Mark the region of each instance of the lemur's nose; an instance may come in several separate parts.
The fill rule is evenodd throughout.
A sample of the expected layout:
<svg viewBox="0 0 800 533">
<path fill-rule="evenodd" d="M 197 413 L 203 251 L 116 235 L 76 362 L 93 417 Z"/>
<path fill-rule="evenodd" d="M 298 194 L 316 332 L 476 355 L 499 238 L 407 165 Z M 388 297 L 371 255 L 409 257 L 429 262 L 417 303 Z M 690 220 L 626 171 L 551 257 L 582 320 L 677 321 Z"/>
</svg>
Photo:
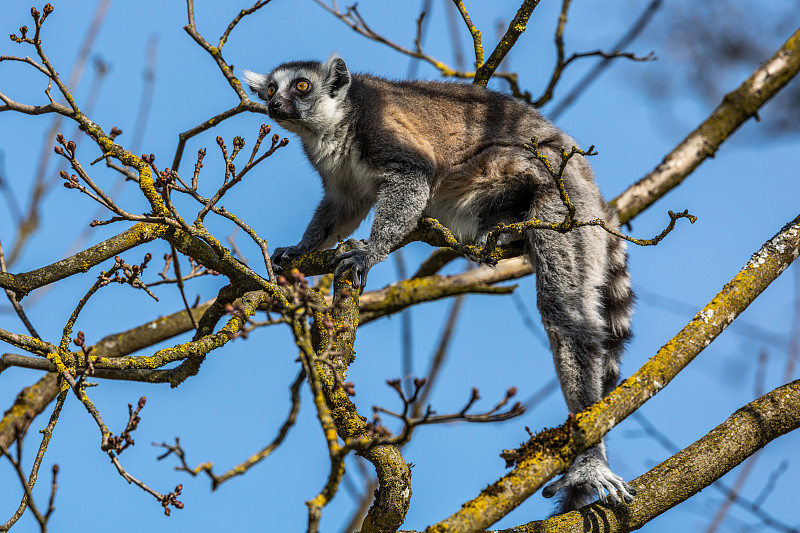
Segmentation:
<svg viewBox="0 0 800 533">
<path fill-rule="evenodd" d="M 281 102 L 278 100 L 274 100 L 269 103 L 268 108 L 269 112 L 273 112 L 281 108 Z"/>
</svg>

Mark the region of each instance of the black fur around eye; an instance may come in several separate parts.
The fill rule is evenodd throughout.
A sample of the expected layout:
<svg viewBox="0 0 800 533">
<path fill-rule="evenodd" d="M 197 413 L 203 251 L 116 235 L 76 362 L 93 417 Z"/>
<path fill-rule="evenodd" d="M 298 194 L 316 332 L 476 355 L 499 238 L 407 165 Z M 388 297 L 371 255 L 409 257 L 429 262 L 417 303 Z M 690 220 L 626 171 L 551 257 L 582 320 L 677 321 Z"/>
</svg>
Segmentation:
<svg viewBox="0 0 800 533">
<path fill-rule="evenodd" d="M 276 92 L 276 86 L 273 84 L 272 84 L 268 87 L 267 91 L 267 95 L 268 97 L 272 97 Z"/>
</svg>

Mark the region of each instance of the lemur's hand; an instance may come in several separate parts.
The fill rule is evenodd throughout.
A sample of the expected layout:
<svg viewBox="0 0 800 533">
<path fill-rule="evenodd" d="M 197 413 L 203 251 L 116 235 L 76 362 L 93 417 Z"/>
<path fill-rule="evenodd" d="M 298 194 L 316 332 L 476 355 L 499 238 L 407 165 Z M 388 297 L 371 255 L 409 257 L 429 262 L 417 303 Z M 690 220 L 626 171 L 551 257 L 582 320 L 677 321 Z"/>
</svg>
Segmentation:
<svg viewBox="0 0 800 533">
<path fill-rule="evenodd" d="M 356 249 L 337 255 L 332 262 L 337 266 L 333 274 L 337 277 L 349 269 L 351 272 L 354 288 L 365 288 L 368 272 L 371 267 L 367 251 L 363 249 Z"/>
<path fill-rule="evenodd" d="M 303 249 L 300 246 L 296 245 L 295 246 L 281 247 L 275 249 L 271 257 L 271 261 L 275 270 L 279 272 L 282 271 L 282 264 L 304 253 Z"/>
</svg>

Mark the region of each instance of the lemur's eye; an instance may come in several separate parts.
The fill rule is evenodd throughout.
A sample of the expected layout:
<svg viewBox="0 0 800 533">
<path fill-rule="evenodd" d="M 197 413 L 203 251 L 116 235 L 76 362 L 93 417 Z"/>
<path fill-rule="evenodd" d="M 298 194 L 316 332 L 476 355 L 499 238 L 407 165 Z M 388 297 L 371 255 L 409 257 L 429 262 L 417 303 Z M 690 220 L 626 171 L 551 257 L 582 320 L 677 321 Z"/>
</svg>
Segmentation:
<svg viewBox="0 0 800 533">
<path fill-rule="evenodd" d="M 276 86 L 274 85 L 270 85 L 267 90 L 267 96 L 271 98 L 276 92 Z"/>
<path fill-rule="evenodd" d="M 310 88 L 310 84 L 308 81 L 304 80 L 301 80 L 297 81 L 296 86 L 297 90 L 301 92 L 307 92 Z"/>
</svg>

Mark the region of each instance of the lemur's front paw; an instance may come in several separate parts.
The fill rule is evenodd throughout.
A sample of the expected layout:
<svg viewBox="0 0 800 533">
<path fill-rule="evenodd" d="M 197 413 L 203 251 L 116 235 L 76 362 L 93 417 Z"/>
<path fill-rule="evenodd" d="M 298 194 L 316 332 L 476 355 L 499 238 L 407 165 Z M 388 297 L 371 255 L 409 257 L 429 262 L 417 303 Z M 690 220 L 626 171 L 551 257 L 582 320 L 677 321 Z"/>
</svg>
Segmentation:
<svg viewBox="0 0 800 533">
<path fill-rule="evenodd" d="M 578 456 L 575 462 L 566 474 L 559 479 L 545 486 L 542 493 L 544 497 L 550 498 L 563 489 L 569 489 L 568 498 L 564 502 L 564 511 L 573 510 L 591 502 L 591 497 L 596 493 L 599 500 L 605 502 L 609 500 L 615 504 L 632 503 L 637 490 L 625 483 L 621 477 L 613 473 L 604 459 L 592 453 L 592 449 Z"/>
<path fill-rule="evenodd" d="M 304 253 L 302 249 L 296 245 L 294 246 L 276 248 L 271 257 L 271 261 L 276 271 L 282 271 L 282 264 Z"/>
<path fill-rule="evenodd" d="M 363 249 L 355 249 L 338 255 L 334 258 L 333 262 L 336 266 L 333 276 L 338 277 L 343 274 L 346 270 L 350 270 L 353 281 L 354 288 L 364 288 L 366 284 L 367 274 L 371 266 L 368 257 L 367 251 Z"/>
</svg>

